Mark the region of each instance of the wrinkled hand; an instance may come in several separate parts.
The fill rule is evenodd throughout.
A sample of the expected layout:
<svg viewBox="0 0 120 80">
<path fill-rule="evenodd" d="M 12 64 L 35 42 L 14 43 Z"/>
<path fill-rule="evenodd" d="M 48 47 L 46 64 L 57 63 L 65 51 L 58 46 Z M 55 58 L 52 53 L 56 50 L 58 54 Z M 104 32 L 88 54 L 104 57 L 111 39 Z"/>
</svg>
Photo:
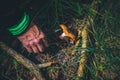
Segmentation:
<svg viewBox="0 0 120 80">
<path fill-rule="evenodd" d="M 32 52 L 36 53 L 41 52 L 43 52 L 45 47 L 48 47 L 48 44 L 44 34 L 41 30 L 38 29 L 37 24 L 36 26 L 33 22 L 32 24 L 31 22 L 30 27 L 26 32 L 21 35 L 17 36 L 17 37 L 21 42 L 23 45 L 27 50 L 27 51 L 31 53 Z"/>
</svg>

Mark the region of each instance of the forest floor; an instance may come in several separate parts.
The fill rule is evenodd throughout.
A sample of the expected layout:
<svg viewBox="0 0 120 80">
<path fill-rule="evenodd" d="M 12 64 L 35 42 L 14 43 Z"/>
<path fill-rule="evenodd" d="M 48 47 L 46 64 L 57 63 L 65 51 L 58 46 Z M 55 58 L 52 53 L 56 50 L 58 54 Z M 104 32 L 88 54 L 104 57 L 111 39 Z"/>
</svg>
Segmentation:
<svg viewBox="0 0 120 80">
<path fill-rule="evenodd" d="M 97 27 L 93 26 L 92 22 L 88 25 L 93 27 L 88 27 L 87 32 L 88 30 L 87 40 L 88 44 L 87 47 L 83 48 L 82 46 L 84 42 L 83 37 L 85 36 L 79 35 L 79 30 L 80 30 L 82 35 L 83 26 L 84 28 L 87 24 L 83 24 L 86 20 L 83 19 L 86 17 L 78 18 L 75 17 L 71 19 L 68 18 L 62 23 L 65 24 L 71 33 L 75 35 L 76 39 L 75 44 L 71 44 L 70 42 L 70 38 L 66 37 L 63 40 L 59 38 L 60 34 L 64 33 L 60 27 L 61 22 L 56 25 L 55 23 L 48 24 L 47 22 L 51 23 L 50 22 L 49 20 L 45 19 L 46 18 L 44 13 L 42 9 L 39 10 L 42 4 L 38 3 L 40 1 L 31 1 L 27 6 L 23 4 L 22 8 L 24 8 L 27 12 L 41 29 L 43 30 L 46 35 L 47 39 L 48 37 L 49 46 L 45 51 L 45 52 L 37 54 L 37 55 L 33 53 L 30 54 L 26 52 L 21 43 L 14 37 L 7 33 L 3 36 L 2 41 L 4 42 L 15 50 L 20 53 L 24 56 L 32 61 L 36 64 L 44 63 L 49 62 L 53 62 L 53 64 L 52 65 L 47 67 L 40 70 L 45 78 L 47 79 L 45 80 L 119 80 L 120 78 L 120 68 L 119 64 L 120 58 L 120 51 L 119 53 L 120 47 L 120 37 L 111 33 L 109 33 L 108 29 L 107 31 L 108 27 L 103 27 L 97 28 L 98 26 Z M 0 51 L 0 80 L 32 80 L 34 77 L 29 70 L 25 68 L 22 64 L 20 64 L 14 59 L 8 55 L 5 54 L 4 51 Z M 85 48 L 85 63 L 81 64 L 82 65 L 83 65 L 82 69 L 84 74 L 82 77 L 78 75 L 78 71 L 80 64 L 80 60 L 82 59 L 81 55 L 84 53 L 82 52 Z M 54 15 L 48 14 L 50 15 L 46 14 L 46 16 L 50 16 L 50 18 Z M 79 45 L 77 45 L 77 40 L 80 40 Z M 89 20 L 94 19 L 93 17 L 91 18 L 90 16 Z M 75 49 L 75 53 L 73 56 L 72 54 Z M 113 31 L 111 31 L 115 33 L 117 32 Z M 13 42 L 11 44 L 10 40 L 11 41 Z M 94 25 L 96 25 L 95 21 Z M 45 13 L 47 13 L 46 10 Z"/>
</svg>

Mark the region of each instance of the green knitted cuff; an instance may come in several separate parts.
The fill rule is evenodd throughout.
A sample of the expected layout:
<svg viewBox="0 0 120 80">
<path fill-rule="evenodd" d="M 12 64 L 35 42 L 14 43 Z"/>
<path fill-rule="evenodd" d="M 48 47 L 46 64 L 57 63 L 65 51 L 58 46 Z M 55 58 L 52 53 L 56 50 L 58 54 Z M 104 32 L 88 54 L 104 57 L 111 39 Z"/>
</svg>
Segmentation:
<svg viewBox="0 0 120 80">
<path fill-rule="evenodd" d="M 30 22 L 30 18 L 29 17 L 25 12 L 22 18 L 19 23 L 7 29 L 13 34 L 11 35 L 19 35 L 23 32 L 25 31 L 25 30 L 28 26 Z"/>
</svg>

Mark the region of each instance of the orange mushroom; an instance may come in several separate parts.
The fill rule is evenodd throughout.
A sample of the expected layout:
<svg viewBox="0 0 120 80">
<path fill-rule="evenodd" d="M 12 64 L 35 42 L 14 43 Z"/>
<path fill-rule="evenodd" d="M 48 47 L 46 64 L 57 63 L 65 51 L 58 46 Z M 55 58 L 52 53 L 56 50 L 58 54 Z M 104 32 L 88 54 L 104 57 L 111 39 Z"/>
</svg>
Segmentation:
<svg viewBox="0 0 120 80">
<path fill-rule="evenodd" d="M 62 24 L 60 26 L 63 31 L 63 32 L 60 36 L 60 38 L 69 37 L 70 39 L 70 43 L 73 44 L 75 43 L 75 35 L 72 33 L 70 31 L 67 27 L 66 25 Z"/>
</svg>

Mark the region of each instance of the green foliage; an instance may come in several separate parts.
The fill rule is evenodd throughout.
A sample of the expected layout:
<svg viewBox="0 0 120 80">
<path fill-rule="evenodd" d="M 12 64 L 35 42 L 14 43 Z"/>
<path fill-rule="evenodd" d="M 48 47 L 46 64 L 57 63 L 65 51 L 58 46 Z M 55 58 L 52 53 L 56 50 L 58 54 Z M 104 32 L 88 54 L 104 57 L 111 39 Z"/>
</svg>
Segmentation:
<svg viewBox="0 0 120 80">
<path fill-rule="evenodd" d="M 38 16 L 38 15 L 42 16 L 40 21 L 44 21 L 42 25 L 41 23 L 41 26 L 45 26 L 54 31 L 46 34 L 48 35 L 52 33 L 55 33 L 60 30 L 59 25 L 61 23 L 65 23 L 65 24 L 70 21 L 71 23 L 73 19 L 79 19 L 83 18 L 87 16 L 91 16 L 93 18 L 93 22 L 90 27 L 91 30 L 89 31 L 92 35 L 94 40 L 95 41 L 91 43 L 96 43 L 88 46 L 88 51 L 90 55 L 88 62 L 88 64 L 86 64 L 86 68 L 85 75 L 82 80 L 117 80 L 119 79 L 120 69 L 120 64 L 119 66 L 120 60 L 120 27 L 119 29 L 120 21 L 120 15 L 119 17 L 120 11 L 120 0 L 78 0 L 48 0 L 48 2 L 46 2 L 46 4 L 41 7 L 38 8 L 40 8 L 36 14 L 35 16 L 39 17 Z M 19 75 L 17 70 L 19 69 L 19 65 L 21 65 L 14 60 L 13 63 L 16 70 L 18 80 L 23 80 Z M 74 79 L 79 80 L 79 77 L 65 74 L 65 75 L 70 77 L 74 77 Z M 6 57 L 5 55 L 1 54 L 0 55 L 0 59 L 5 59 Z M 55 70 L 51 67 L 49 67 L 48 70 L 50 70 L 55 73 Z M 69 64 L 66 63 L 67 66 L 64 66 L 66 70 L 69 68 Z M 31 0 L 27 0 L 26 4 L 27 4 L 32 1 Z M 78 50 L 79 52 L 81 49 L 81 47 L 79 47 Z M 95 9 L 91 8 L 95 6 Z"/>
</svg>

